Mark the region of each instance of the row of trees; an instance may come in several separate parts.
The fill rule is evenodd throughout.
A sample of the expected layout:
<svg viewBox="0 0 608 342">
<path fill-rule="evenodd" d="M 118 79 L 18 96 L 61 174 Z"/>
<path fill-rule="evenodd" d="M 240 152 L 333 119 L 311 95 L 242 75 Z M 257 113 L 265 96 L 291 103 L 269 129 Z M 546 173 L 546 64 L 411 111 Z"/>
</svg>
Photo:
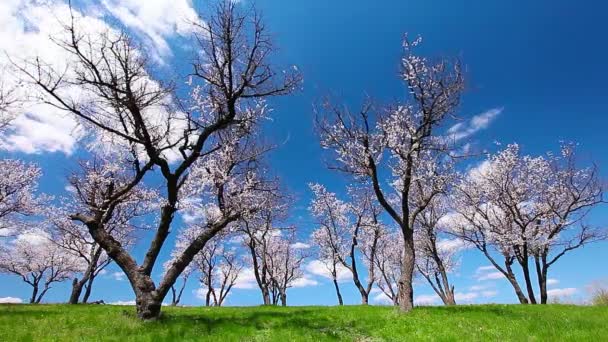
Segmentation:
<svg viewBox="0 0 608 342">
<path fill-rule="evenodd" d="M 16 160 L 3 160 L 0 206 L 1 230 L 14 235 L 34 225 L 42 227 L 34 239 L 22 234 L 4 244 L 0 269 L 19 275 L 34 288 L 33 302 L 39 301 L 53 282 L 74 278 L 70 303 L 88 300 L 94 280 L 112 261 L 124 272 L 134 292 L 138 316 L 145 320 L 158 318 L 164 298 L 171 292 L 172 303 L 179 304 L 187 279 L 195 273 L 203 286 L 207 305 L 222 305 L 245 265 L 251 267 L 265 304 L 287 304 L 287 289 L 303 276 L 302 265 L 309 252 L 297 247 L 296 228 L 285 224 L 291 201 L 269 169 L 265 155 L 273 148 L 260 139 L 261 122 L 271 114 L 266 99 L 294 92 L 303 81 L 296 68 L 280 70 L 270 63 L 274 48 L 260 16 L 254 11 L 245 11 L 234 1 L 221 1 L 208 16 L 194 23 L 196 55 L 185 88 L 155 80 L 144 50 L 123 31 L 82 25 L 83 16 L 70 8 L 61 19 L 63 32 L 51 38 L 69 58 L 61 61 L 12 57 L 12 67 L 27 90 L 26 102 L 43 103 L 75 118 L 86 132 L 80 168 L 69 177 L 69 196 L 54 199 L 35 195 L 40 169 Z M 317 184 L 311 184 L 313 200 L 309 209 L 317 224 L 311 238 L 334 281 L 338 299 L 342 303 L 337 276 L 338 268 L 347 268 L 365 304 L 375 283 L 403 312 L 413 309 L 413 280 L 416 272 L 427 280 L 446 304 L 455 304 L 454 289 L 448 275 L 458 265 L 457 252 L 464 247 L 476 247 L 511 282 L 521 302 L 537 302 L 530 275 L 536 270 L 542 304 L 546 302 L 547 270 L 567 252 L 604 237 L 602 231 L 583 224 L 587 213 L 602 200 L 602 189 L 595 168 L 580 168 L 575 162 L 573 146 L 565 146 L 559 156 L 523 157 L 515 144 L 496 154 L 475 171 L 458 173 L 464 137 L 455 125 L 449 130 L 465 85 L 459 60 L 431 61 L 414 53 L 421 40 L 404 40 L 401 77 L 411 98 L 380 109 L 368 102 L 356 115 L 343 107 L 326 103 L 316 119 L 321 145 L 333 154 L 331 168 L 351 177 L 346 200 Z M 179 236 L 159 281 L 151 276 L 172 231 Z M 516 261 L 523 271 L 527 296 L 523 293 L 513 270 Z M 134 257 L 130 246 L 148 244 L 142 261 Z M 14 116 L 9 103 L 0 107 L 7 118 Z M 237 236 L 241 240 L 237 248 L 229 243 Z M 13 91 L 0 98 L 13 100 Z"/>
<path fill-rule="evenodd" d="M 589 225 L 584 221 L 591 209 L 602 202 L 602 187 L 595 167 L 577 168 L 574 145 L 564 145 L 559 155 L 533 157 L 521 154 L 519 146 L 514 144 L 492 155 L 477 167 L 464 173 L 454 172 L 452 168 L 432 174 L 445 180 L 433 189 L 436 193 L 413 222 L 413 242 L 416 256 L 414 265 L 416 273 L 429 284 L 446 306 L 456 304 L 454 287 L 449 276 L 459 265 L 459 252 L 468 249 L 477 249 L 511 284 L 521 304 L 547 303 L 547 282 L 549 268 L 567 253 L 595 241 L 606 238 L 606 229 Z M 352 273 L 354 283 L 360 291 L 362 303 L 367 303 L 369 294 L 374 282 L 395 304 L 399 303 L 398 291 L 394 288 L 400 279 L 404 261 L 402 240 L 397 238 L 398 231 L 379 219 L 381 211 L 371 193 L 360 184 L 348 190 L 349 201 L 343 201 L 320 185 L 311 185 L 315 196 L 310 210 L 321 226 L 313 234 L 314 241 L 321 247 L 320 258 L 325 261 L 332 274 L 340 305 L 342 301 L 337 281 L 336 266 L 343 266 Z M 367 286 L 362 286 L 355 251 L 361 256 L 367 277 Z M 421 183 L 416 190 L 421 194 L 431 192 Z M 515 267 L 519 267 L 523 282 L 516 276 Z"/>
</svg>

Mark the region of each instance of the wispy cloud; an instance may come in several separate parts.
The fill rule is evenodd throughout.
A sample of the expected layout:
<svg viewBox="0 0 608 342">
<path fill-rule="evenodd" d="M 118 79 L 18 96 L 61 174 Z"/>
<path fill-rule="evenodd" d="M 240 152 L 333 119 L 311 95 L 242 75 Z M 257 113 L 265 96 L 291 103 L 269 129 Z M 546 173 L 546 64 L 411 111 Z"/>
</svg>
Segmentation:
<svg viewBox="0 0 608 342">
<path fill-rule="evenodd" d="M 503 108 L 494 108 L 474 116 L 468 121 L 459 123 L 454 125 L 448 129 L 448 136 L 456 141 L 461 140 L 474 134 L 481 130 L 488 128 L 491 123 L 496 117 L 502 113 Z"/>
<path fill-rule="evenodd" d="M 484 266 L 478 267 L 474 275 L 474 278 L 478 281 L 483 281 L 501 279 L 505 278 L 504 274 L 496 270 L 494 266 L 488 265 L 489 266 Z"/>
</svg>

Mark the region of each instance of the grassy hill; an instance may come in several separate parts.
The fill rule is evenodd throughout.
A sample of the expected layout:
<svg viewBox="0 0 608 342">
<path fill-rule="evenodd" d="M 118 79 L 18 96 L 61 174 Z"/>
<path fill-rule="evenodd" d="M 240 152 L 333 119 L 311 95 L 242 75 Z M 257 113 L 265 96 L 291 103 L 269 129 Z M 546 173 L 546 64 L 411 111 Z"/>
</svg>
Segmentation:
<svg viewBox="0 0 608 342">
<path fill-rule="evenodd" d="M 608 307 L 588 307 L 564 305 L 534 306 L 508 305 L 486 305 L 447 307 L 420 307 L 408 315 L 400 315 L 391 307 L 357 306 L 335 307 L 239 307 L 217 308 L 192 307 L 184 308 L 163 308 L 164 316 L 160 322 L 143 323 L 134 318 L 134 307 L 87 305 L 72 306 L 64 305 L 0 305 L 0 341 L 94 341 L 98 340 L 125 341 L 320 341 L 328 340 L 363 341 L 446 340 L 526 340 L 553 341 L 557 340 L 596 341 L 608 340 Z"/>
</svg>

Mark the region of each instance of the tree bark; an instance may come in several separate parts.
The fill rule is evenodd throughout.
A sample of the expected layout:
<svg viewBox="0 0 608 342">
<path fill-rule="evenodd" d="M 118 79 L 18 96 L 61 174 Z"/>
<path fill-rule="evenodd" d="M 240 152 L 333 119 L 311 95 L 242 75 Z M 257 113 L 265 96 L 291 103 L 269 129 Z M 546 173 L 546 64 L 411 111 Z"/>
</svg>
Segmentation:
<svg viewBox="0 0 608 342">
<path fill-rule="evenodd" d="M 92 287 L 95 276 L 93 275 L 91 276 L 90 276 L 86 286 L 85 287 L 85 292 L 81 302 L 85 304 L 88 303 L 89 298 L 92 291 Z"/>
<path fill-rule="evenodd" d="M 136 306 L 137 314 L 138 318 L 148 321 L 158 319 L 160 316 L 161 306 L 162 302 L 151 293 L 147 292 L 142 292 L 136 295 Z"/>
<path fill-rule="evenodd" d="M 77 304 L 82 291 L 82 289 L 85 283 L 82 278 L 80 281 L 78 278 L 74 278 L 72 284 L 72 289 L 68 302 L 68 304 Z"/>
<path fill-rule="evenodd" d="M 521 304 L 529 304 L 527 297 L 526 297 L 521 289 L 513 272 L 511 266 L 508 262 L 505 262 L 505 266 L 507 271 L 505 275 L 507 279 L 511 284 Z"/>
<path fill-rule="evenodd" d="M 32 293 L 29 304 L 35 304 L 36 302 L 37 295 L 38 291 L 38 285 L 36 284 L 31 286 L 33 287 L 32 291 Z"/>
<path fill-rule="evenodd" d="M 335 288 L 338 300 L 338 304 L 341 306 L 343 305 L 343 301 L 342 296 L 340 292 L 339 286 L 336 278 L 334 276 L 333 281 Z"/>
<path fill-rule="evenodd" d="M 398 299 L 400 311 L 405 312 L 409 312 L 414 308 L 413 297 L 413 279 L 415 264 L 415 253 L 413 237 L 413 231 L 407 228 L 404 232 L 404 247 L 403 262 L 401 266 L 401 273 L 398 285 Z"/>
<path fill-rule="evenodd" d="M 543 261 L 541 266 L 541 261 L 538 256 L 534 258 L 535 260 L 536 269 L 539 285 L 541 304 L 547 304 L 548 297 L 547 290 L 547 278 L 548 268 L 546 265 L 546 259 L 543 255 Z"/>
<path fill-rule="evenodd" d="M 527 256 L 525 256 L 523 260 L 520 260 L 520 264 L 522 268 L 522 272 L 525 280 L 528 297 L 530 304 L 537 304 L 531 279 L 530 275 L 530 271 Z"/>
</svg>

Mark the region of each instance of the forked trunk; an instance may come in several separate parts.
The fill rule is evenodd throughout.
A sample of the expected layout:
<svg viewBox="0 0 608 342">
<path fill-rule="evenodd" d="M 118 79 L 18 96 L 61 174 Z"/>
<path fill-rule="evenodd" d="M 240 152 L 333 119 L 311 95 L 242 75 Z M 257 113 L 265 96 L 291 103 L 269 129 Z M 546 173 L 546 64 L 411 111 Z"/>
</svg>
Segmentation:
<svg viewBox="0 0 608 342">
<path fill-rule="evenodd" d="M 443 301 L 445 306 L 452 306 L 456 305 L 456 303 L 453 289 L 446 291 L 446 294 Z"/>
<path fill-rule="evenodd" d="M 148 321 L 159 319 L 161 310 L 161 301 L 156 298 L 150 293 L 140 293 L 136 295 L 136 307 L 138 319 L 139 318 L 146 321 Z"/>
<path fill-rule="evenodd" d="M 77 304 L 79 300 L 81 293 L 86 281 L 86 279 L 84 279 L 78 280 L 78 278 L 74 278 L 72 285 L 72 289 L 68 304 Z"/>
</svg>

